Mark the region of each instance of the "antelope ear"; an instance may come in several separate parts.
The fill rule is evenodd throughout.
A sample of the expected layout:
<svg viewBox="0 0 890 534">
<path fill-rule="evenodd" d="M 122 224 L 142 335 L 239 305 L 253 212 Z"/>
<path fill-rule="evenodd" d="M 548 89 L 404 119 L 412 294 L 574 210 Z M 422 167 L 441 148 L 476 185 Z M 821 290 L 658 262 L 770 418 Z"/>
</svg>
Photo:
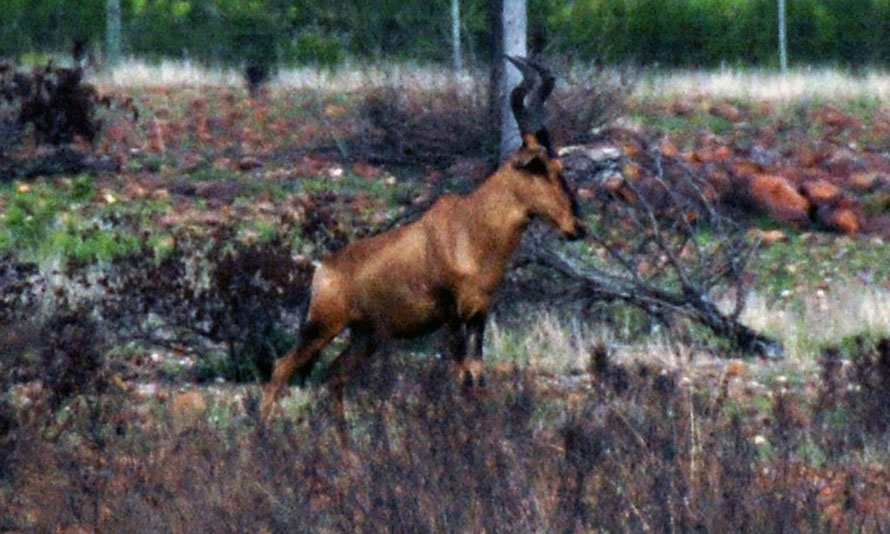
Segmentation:
<svg viewBox="0 0 890 534">
<path fill-rule="evenodd" d="M 547 165 L 543 151 L 539 149 L 522 149 L 514 162 L 514 168 L 521 169 L 536 175 L 547 175 Z"/>
</svg>

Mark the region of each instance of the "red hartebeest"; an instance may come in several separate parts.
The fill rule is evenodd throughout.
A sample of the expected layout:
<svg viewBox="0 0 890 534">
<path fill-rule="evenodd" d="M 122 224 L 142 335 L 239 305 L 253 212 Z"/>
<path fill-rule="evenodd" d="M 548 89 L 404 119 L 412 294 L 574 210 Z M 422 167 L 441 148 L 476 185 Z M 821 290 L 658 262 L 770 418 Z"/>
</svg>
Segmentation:
<svg viewBox="0 0 890 534">
<path fill-rule="evenodd" d="M 543 105 L 553 88 L 554 79 L 547 69 L 527 59 L 510 57 L 525 79 L 511 93 L 511 107 L 521 133 L 522 146 L 473 192 L 463 197 L 448 195 L 441 198 L 416 222 L 347 245 L 323 261 L 313 276 L 308 316 L 301 329 L 299 345 L 277 363 L 265 393 L 263 413 L 267 416 L 293 373 L 307 374 L 323 349 L 340 332 L 349 327 L 350 345 L 334 360 L 331 385 L 342 422 L 342 389 L 353 366 L 368 356 L 386 339 L 416 337 L 447 326 L 450 356 L 457 362 L 462 379 L 469 383 L 479 379 L 486 314 L 523 233 L 533 218 L 539 215 L 571 239 L 582 237 L 584 230 L 578 218 L 576 201 L 561 175 L 562 167 L 542 122 Z"/>
</svg>

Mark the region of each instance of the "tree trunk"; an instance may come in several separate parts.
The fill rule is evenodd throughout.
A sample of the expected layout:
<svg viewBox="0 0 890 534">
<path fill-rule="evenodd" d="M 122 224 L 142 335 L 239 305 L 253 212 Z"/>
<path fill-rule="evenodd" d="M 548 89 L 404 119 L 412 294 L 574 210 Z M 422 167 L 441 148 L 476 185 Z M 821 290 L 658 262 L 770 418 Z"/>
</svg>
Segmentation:
<svg viewBox="0 0 890 534">
<path fill-rule="evenodd" d="M 460 72 L 463 67 L 462 62 L 460 36 L 460 11 L 459 0 L 451 0 L 451 18 L 452 26 L 451 30 L 453 59 L 453 66 L 455 71 Z"/>
<path fill-rule="evenodd" d="M 106 7 L 106 65 L 111 68 L 119 62 L 121 51 L 121 5 L 120 0 L 107 0 Z"/>
<path fill-rule="evenodd" d="M 498 162 L 502 162 L 519 148 L 521 143 L 518 128 L 511 111 L 508 95 L 512 88 L 521 83 L 522 77 L 516 68 L 505 60 L 505 55 L 526 56 L 526 37 L 527 19 L 526 0 L 492 0 L 492 32 L 495 42 L 493 47 L 494 55 L 492 63 L 490 89 L 490 105 L 492 121 L 499 129 L 499 141 Z"/>
<path fill-rule="evenodd" d="M 783 73 L 787 72 L 788 66 L 787 52 L 786 21 L 786 4 L 785 0 L 778 0 L 778 29 L 779 51 L 780 68 Z"/>
</svg>

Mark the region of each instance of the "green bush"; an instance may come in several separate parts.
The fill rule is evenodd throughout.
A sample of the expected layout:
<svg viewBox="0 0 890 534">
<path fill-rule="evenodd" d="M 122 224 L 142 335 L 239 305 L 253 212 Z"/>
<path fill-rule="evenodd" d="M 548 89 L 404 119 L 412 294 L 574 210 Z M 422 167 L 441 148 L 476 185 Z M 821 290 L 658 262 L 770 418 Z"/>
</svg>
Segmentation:
<svg viewBox="0 0 890 534">
<path fill-rule="evenodd" d="M 342 45 L 336 39 L 314 31 L 300 34 L 292 41 L 284 45 L 283 59 L 288 63 L 321 65 L 330 67 L 342 62 L 346 56 Z"/>
<path fill-rule="evenodd" d="M 347 57 L 401 59 L 444 62 L 450 60 L 450 0 L 415 2 L 379 1 L 370 10 L 359 0 L 348 0 L 330 5 L 319 0 L 308 0 L 295 4 L 281 0 L 233 0 L 157 2 L 133 0 L 123 2 L 125 51 L 144 56 L 185 56 L 203 61 L 233 64 L 280 61 L 326 65 L 337 64 Z M 528 5 L 532 47 L 553 55 L 678 66 L 711 66 L 723 64 L 768 65 L 777 63 L 777 10 L 775 0 L 592 0 L 578 3 L 558 0 L 531 0 Z M 796 0 L 788 3 L 789 56 L 794 63 L 834 63 L 852 66 L 889 63 L 890 51 L 884 44 L 890 35 L 890 0 Z M 0 8 L 0 56 L 36 51 L 68 51 L 74 38 L 86 38 L 96 50 L 104 41 L 104 1 L 60 0 L 35 6 L 15 0 Z M 475 60 L 490 56 L 489 2 L 481 0 L 463 0 L 461 6 L 464 51 Z"/>
</svg>

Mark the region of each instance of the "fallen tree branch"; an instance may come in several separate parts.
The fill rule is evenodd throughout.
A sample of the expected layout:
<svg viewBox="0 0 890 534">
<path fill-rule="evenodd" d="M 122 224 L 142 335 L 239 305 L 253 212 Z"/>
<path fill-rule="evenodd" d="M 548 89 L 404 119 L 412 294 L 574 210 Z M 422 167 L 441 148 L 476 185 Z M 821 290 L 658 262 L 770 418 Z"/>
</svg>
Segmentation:
<svg viewBox="0 0 890 534">
<path fill-rule="evenodd" d="M 538 265 L 556 273 L 577 287 L 581 298 L 590 301 L 619 301 L 639 309 L 665 325 L 672 325 L 675 318 L 682 317 L 704 326 L 729 343 L 733 351 L 769 358 L 782 358 L 783 352 L 779 342 L 753 330 L 739 321 L 747 296 L 747 266 L 759 248 L 759 243 L 746 238 L 745 229 L 720 205 L 708 200 L 706 176 L 683 164 L 665 158 L 653 143 L 633 163 L 641 166 L 626 177 L 621 170 L 633 164 L 617 153 L 605 159 L 581 163 L 573 174 L 574 181 L 593 187 L 595 194 L 584 203 L 589 229 L 589 251 L 554 245 L 552 240 L 541 239 L 540 232 L 530 232 L 515 262 L 516 266 Z M 728 311 L 724 312 L 714 301 L 717 294 L 732 297 Z"/>
<path fill-rule="evenodd" d="M 663 322 L 667 322 L 666 316 L 680 316 L 690 319 L 707 327 L 716 335 L 727 340 L 736 351 L 769 359 L 781 359 L 783 355 L 781 343 L 755 331 L 742 323 L 735 317 L 723 313 L 714 303 L 704 296 L 691 300 L 685 294 L 613 275 L 599 269 L 579 265 L 577 262 L 539 243 L 535 243 L 525 247 L 516 260 L 516 266 L 520 267 L 532 264 L 547 268 L 580 285 L 584 298 L 603 302 L 620 301 L 635 307 Z"/>
</svg>

